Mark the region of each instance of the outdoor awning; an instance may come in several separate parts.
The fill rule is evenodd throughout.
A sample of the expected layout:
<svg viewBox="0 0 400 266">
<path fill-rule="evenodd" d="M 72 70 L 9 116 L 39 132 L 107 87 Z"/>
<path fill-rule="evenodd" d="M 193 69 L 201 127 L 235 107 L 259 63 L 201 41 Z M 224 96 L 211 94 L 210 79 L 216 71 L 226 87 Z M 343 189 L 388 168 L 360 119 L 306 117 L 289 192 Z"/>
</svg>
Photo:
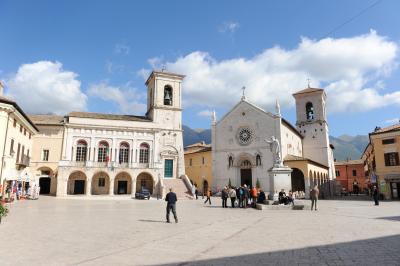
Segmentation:
<svg viewBox="0 0 400 266">
<path fill-rule="evenodd" d="M 400 181 L 400 174 L 388 174 L 384 176 L 384 179 L 388 181 Z"/>
<path fill-rule="evenodd" d="M 6 170 L 5 168 L 4 174 L 5 180 L 9 181 L 18 180 L 19 172 L 20 171 L 18 171 L 14 168 L 7 168 Z"/>
</svg>

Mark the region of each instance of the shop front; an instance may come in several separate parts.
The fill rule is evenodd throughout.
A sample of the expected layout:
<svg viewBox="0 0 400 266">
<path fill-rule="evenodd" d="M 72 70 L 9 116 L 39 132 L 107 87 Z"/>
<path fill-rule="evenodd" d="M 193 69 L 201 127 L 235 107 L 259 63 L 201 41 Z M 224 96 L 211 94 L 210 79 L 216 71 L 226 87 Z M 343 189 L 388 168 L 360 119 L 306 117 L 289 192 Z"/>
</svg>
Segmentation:
<svg viewBox="0 0 400 266">
<path fill-rule="evenodd" d="M 392 200 L 400 200 L 400 174 L 387 174 L 389 175 L 385 175 L 385 180 L 387 184 L 388 189 L 390 190 L 388 194 Z"/>
</svg>

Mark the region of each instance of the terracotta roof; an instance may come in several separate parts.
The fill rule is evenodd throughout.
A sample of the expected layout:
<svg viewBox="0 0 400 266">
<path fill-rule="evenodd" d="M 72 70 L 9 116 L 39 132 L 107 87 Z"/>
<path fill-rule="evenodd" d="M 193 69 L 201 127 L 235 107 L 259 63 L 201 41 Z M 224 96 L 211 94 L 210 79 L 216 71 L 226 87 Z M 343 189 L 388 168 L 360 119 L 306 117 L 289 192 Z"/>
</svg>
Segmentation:
<svg viewBox="0 0 400 266">
<path fill-rule="evenodd" d="M 37 125 L 62 125 L 63 123 L 64 118 L 63 116 L 53 115 L 29 115 L 29 118 Z"/>
<path fill-rule="evenodd" d="M 70 117 L 76 117 L 85 118 L 100 119 L 119 120 L 131 121 L 146 122 L 151 122 L 151 120 L 144 116 L 124 115 L 106 114 L 102 113 L 82 112 L 72 112 L 67 115 Z"/>
<path fill-rule="evenodd" d="M 203 142 L 198 142 L 200 143 L 195 143 L 185 147 L 184 155 L 185 154 L 191 154 L 200 152 L 204 152 L 211 151 L 211 144 L 206 144 Z"/>
<path fill-rule="evenodd" d="M 325 90 L 318 88 L 308 88 L 301 90 L 293 94 L 294 95 L 302 94 L 307 93 L 318 92 L 322 92 Z"/>
<path fill-rule="evenodd" d="M 307 158 L 293 155 L 288 154 L 288 155 L 285 156 L 284 161 L 307 161 L 307 162 L 318 166 L 323 168 L 328 169 L 329 167 L 320 163 L 319 163 Z"/>
<path fill-rule="evenodd" d="M 371 134 L 371 135 L 375 134 L 384 133 L 392 131 L 396 131 L 400 130 L 400 123 L 398 124 L 392 125 L 387 127 L 381 128 L 369 134 Z"/>
<path fill-rule="evenodd" d="M 355 160 L 341 161 L 339 161 L 335 162 L 335 165 L 351 165 L 362 164 L 363 166 L 364 162 L 364 161 L 360 159 Z"/>
<path fill-rule="evenodd" d="M 17 109 L 22 116 L 27 120 L 36 131 L 40 131 L 39 130 L 31 120 L 19 106 L 16 102 L 10 99 L 3 96 L 0 96 L 0 103 L 4 103 L 9 104 L 13 106 Z"/>
</svg>

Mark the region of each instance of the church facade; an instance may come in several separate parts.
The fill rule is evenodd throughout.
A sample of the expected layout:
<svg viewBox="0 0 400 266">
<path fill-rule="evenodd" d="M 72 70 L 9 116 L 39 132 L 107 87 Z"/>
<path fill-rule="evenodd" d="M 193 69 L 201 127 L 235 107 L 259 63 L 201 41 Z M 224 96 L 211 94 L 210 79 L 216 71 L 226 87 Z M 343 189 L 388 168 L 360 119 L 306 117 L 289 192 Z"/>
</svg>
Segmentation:
<svg viewBox="0 0 400 266">
<path fill-rule="evenodd" d="M 148 110 L 145 116 L 121 115 L 80 112 L 72 112 L 64 117 L 60 159 L 56 175 L 56 195 L 60 196 L 84 194 L 89 195 L 118 195 L 122 194 L 133 195 L 142 188 L 147 188 L 152 195 L 162 196 L 166 187 L 174 187 L 176 182 L 181 183 L 185 173 L 182 131 L 182 81 L 184 76 L 163 71 L 153 71 L 146 82 L 148 97 L 147 104 Z"/>
<path fill-rule="evenodd" d="M 235 186 L 245 185 L 252 186 L 258 185 L 267 192 L 272 193 L 281 188 L 271 186 L 269 171 L 273 168 L 276 157 L 271 148 L 271 139 L 275 138 L 280 145 L 279 151 L 284 165 L 291 168 L 290 188 L 294 191 L 303 191 L 307 198 L 311 186 L 318 185 L 328 194 L 330 189 L 329 184 L 334 177 L 334 164 L 332 147 L 329 143 L 328 125 L 326 119 L 326 95 L 323 89 L 308 88 L 294 94 L 297 117 L 296 128 L 281 116 L 278 102 L 274 113 L 268 112 L 251 103 L 243 96 L 240 102 L 233 107 L 224 117 L 217 121 L 214 114 L 212 125 L 212 139 L 213 173 L 214 178 L 213 189 L 219 190 L 230 183 Z"/>
</svg>

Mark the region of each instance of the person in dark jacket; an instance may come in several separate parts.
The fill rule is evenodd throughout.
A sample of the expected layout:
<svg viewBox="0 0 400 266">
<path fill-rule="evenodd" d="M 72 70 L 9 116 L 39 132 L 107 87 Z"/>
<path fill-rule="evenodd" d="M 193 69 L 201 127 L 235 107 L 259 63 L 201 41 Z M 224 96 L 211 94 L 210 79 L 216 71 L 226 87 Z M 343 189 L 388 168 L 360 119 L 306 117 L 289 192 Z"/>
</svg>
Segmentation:
<svg viewBox="0 0 400 266">
<path fill-rule="evenodd" d="M 243 189 L 242 187 L 238 187 L 236 191 L 236 195 L 238 199 L 238 207 L 241 208 L 243 207 Z"/>
<path fill-rule="evenodd" d="M 375 205 L 378 206 L 379 204 L 379 192 L 376 186 L 374 186 L 373 189 L 373 198 L 375 202 Z"/>
<path fill-rule="evenodd" d="M 227 208 L 228 191 L 227 187 L 224 187 L 222 191 L 221 190 L 222 206 L 223 208 Z"/>
<path fill-rule="evenodd" d="M 258 203 L 264 204 L 266 200 L 266 196 L 264 191 L 262 190 L 260 190 L 259 196 L 257 200 Z"/>
<path fill-rule="evenodd" d="M 175 222 L 178 223 L 178 220 L 176 212 L 176 207 L 177 197 L 172 188 L 170 188 L 169 191 L 170 191 L 166 196 L 165 201 L 167 201 L 166 216 L 167 223 L 170 223 L 169 214 L 171 209 L 174 216 Z"/>
</svg>

